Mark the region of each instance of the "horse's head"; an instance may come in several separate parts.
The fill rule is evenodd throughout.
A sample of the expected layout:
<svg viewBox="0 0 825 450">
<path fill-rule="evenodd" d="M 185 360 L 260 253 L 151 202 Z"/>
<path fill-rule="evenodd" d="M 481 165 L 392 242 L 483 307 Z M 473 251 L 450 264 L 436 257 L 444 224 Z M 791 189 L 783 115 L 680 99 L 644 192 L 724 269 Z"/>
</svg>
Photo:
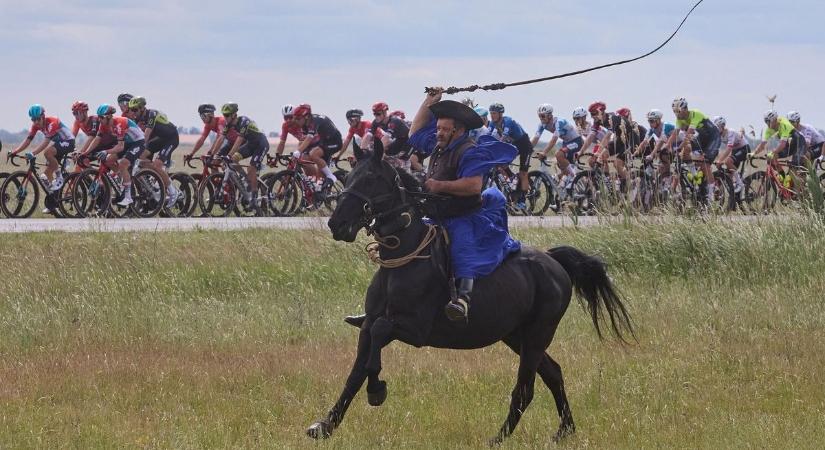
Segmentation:
<svg viewBox="0 0 825 450">
<path fill-rule="evenodd" d="M 387 216 L 400 211 L 407 206 L 406 186 L 411 182 L 416 183 L 412 177 L 405 174 L 400 174 L 390 164 L 383 160 L 383 148 L 380 141 L 376 141 L 375 149 L 371 158 L 359 162 L 347 177 L 345 188 L 339 197 L 334 211 L 328 222 L 329 227 L 333 234 L 334 239 L 349 242 L 354 241 L 359 230 L 369 226 L 375 221 L 381 220 Z"/>
</svg>

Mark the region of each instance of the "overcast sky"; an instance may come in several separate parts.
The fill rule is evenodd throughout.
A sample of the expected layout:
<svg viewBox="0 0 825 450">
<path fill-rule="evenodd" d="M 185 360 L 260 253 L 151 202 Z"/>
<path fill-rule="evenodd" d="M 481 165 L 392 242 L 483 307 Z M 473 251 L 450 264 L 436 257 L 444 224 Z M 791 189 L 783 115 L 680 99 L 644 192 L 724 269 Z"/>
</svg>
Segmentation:
<svg viewBox="0 0 825 450">
<path fill-rule="evenodd" d="M 388 102 L 391 108 L 414 113 L 422 99 L 424 86 L 481 84 L 517 81 L 560 73 L 639 55 L 654 48 L 670 34 L 695 0 L 558 1 L 544 0 L 518 2 L 427 0 L 396 2 L 390 0 L 270 2 L 237 0 L 222 2 L 179 0 L 130 2 L 53 0 L 0 0 L 0 40 L 4 65 L 0 79 L 0 128 L 18 130 L 28 126 L 27 109 L 31 103 L 43 103 L 48 113 L 71 123 L 70 104 L 80 98 L 95 106 L 125 92 L 146 96 L 150 106 L 164 111 L 177 125 L 200 125 L 196 110 L 198 103 L 237 101 L 242 111 L 267 131 L 279 129 L 281 104 L 311 102 L 314 112 L 330 115 L 341 128 L 345 127 L 344 112 L 352 106 L 367 110 L 377 99 Z M 825 128 L 822 93 L 825 76 L 825 8 L 822 1 L 704 0 L 669 46 L 639 62 L 571 78 L 475 95 L 479 103 L 503 102 L 508 113 L 530 130 L 535 129 L 537 104 L 551 102 L 561 117 L 568 117 L 575 107 L 600 99 L 611 109 L 628 106 L 639 120 L 650 107 L 661 108 L 672 121 L 669 105 L 674 96 L 686 96 L 691 106 L 711 115 L 726 115 L 729 124 L 761 126 L 761 113 L 769 107 L 765 94 L 778 94 L 777 109 L 783 114 L 792 109 L 800 110 L 804 121 Z"/>
</svg>

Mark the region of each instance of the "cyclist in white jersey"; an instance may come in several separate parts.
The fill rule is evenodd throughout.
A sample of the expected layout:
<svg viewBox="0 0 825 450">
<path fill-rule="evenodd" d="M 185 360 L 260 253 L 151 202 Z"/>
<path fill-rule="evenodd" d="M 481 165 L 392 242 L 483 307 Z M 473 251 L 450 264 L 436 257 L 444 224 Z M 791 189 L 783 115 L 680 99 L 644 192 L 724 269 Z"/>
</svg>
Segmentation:
<svg viewBox="0 0 825 450">
<path fill-rule="evenodd" d="M 543 151 L 539 152 L 537 156 L 541 159 L 545 159 L 548 153 L 552 150 L 559 139 L 562 141 L 560 149 L 555 154 L 557 164 L 560 170 L 559 175 L 562 180 L 565 175 L 567 176 L 566 183 L 561 183 L 567 188 L 571 187 L 575 172 L 572 162 L 575 160 L 576 154 L 580 151 L 583 146 L 583 141 L 574 124 L 553 115 L 553 107 L 549 104 L 543 104 L 538 107 L 537 112 L 540 122 L 536 132 L 532 139 L 531 143 L 534 147 L 545 130 L 551 132 L 552 136 L 550 141 Z"/>
<path fill-rule="evenodd" d="M 786 116 L 795 129 L 805 138 L 807 150 L 806 151 L 808 157 L 812 160 L 821 159 L 822 157 L 823 144 L 825 143 L 825 136 L 814 127 L 810 125 L 801 123 L 801 116 L 799 112 L 791 111 Z"/>
<path fill-rule="evenodd" d="M 740 165 L 744 163 L 750 150 L 749 144 L 742 133 L 727 128 L 725 118 L 721 116 L 716 116 L 712 120 L 719 130 L 721 137 L 721 143 L 718 155 L 714 162 L 718 166 L 724 165 L 728 170 L 734 174 L 734 192 L 738 194 L 745 187 L 740 174 L 737 170 Z"/>
</svg>

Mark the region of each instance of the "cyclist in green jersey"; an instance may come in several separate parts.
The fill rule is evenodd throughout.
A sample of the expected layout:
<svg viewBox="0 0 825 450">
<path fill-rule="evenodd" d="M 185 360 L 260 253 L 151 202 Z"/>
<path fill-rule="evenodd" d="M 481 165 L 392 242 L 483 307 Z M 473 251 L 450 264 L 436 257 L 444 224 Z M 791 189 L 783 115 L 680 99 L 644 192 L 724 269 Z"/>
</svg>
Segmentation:
<svg viewBox="0 0 825 450">
<path fill-rule="evenodd" d="M 763 118 L 767 126 L 763 134 L 763 139 L 757 147 L 752 156 L 757 156 L 763 152 L 767 147 L 768 141 L 775 137 L 779 140 L 778 146 L 774 150 L 768 154 L 768 158 L 791 158 L 791 169 L 794 170 L 800 166 L 801 161 L 805 154 L 805 139 L 795 128 L 788 119 L 779 116 L 777 112 L 773 110 L 769 110 L 764 113 Z"/>
<path fill-rule="evenodd" d="M 676 128 L 685 132 L 685 138 L 680 148 L 683 158 L 691 157 L 691 151 L 694 158 L 703 157 L 702 162 L 698 163 L 707 181 L 707 195 L 709 202 L 714 199 L 715 180 L 712 172 L 711 163 L 717 158 L 721 141 L 721 136 L 718 129 L 709 118 L 699 111 L 694 109 L 688 109 L 688 104 L 685 98 L 676 98 L 672 104 L 672 109 L 677 119 Z M 679 138 L 679 133 L 671 133 L 665 148 L 672 148 Z"/>
</svg>

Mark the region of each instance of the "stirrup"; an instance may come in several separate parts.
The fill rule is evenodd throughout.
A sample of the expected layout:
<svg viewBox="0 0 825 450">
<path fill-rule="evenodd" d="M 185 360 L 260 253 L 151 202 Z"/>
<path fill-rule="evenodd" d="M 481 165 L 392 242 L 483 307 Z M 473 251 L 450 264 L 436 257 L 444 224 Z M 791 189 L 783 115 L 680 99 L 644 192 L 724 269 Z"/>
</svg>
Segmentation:
<svg viewBox="0 0 825 450">
<path fill-rule="evenodd" d="M 469 304 L 464 298 L 458 297 L 445 305 L 445 313 L 448 319 L 453 322 L 464 321 L 468 321 Z"/>
</svg>

